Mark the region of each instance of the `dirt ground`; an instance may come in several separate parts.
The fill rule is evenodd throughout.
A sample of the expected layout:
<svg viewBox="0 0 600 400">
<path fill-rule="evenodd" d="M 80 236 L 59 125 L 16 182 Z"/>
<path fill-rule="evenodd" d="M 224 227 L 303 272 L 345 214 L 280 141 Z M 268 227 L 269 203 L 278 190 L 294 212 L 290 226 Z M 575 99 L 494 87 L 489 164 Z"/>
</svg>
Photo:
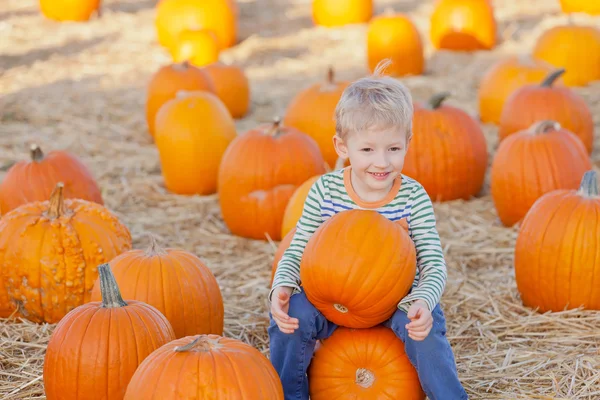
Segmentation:
<svg viewBox="0 0 600 400">
<path fill-rule="evenodd" d="M 187 197 L 170 194 L 164 189 L 157 152 L 146 130 L 144 110 L 146 87 L 151 74 L 171 59 L 157 43 L 153 21 L 155 0 L 106 0 L 102 17 L 83 24 L 51 22 L 42 17 L 34 0 L 1 0 L 0 11 L 0 180 L 11 163 L 28 157 L 29 144 L 36 142 L 46 151 L 65 148 L 76 154 L 89 166 L 101 186 L 105 203 L 131 230 L 135 248 L 147 246 L 146 232 L 153 232 L 163 245 L 191 250 L 209 265 L 220 285 L 225 303 L 225 335 L 243 340 L 268 355 L 268 319 L 266 298 L 274 249 L 270 243 L 231 236 L 221 218 L 216 195 Z M 516 228 L 503 228 L 497 219 L 487 185 L 481 196 L 468 202 L 458 201 L 435 205 L 439 229 L 448 263 L 449 279 L 442 301 L 461 380 L 472 399 L 600 399 L 600 312 L 578 310 L 542 315 L 521 305 L 516 288 L 512 263 Z M 243 66 L 251 82 L 252 106 L 249 116 L 236 122 L 239 133 L 283 113 L 289 101 L 301 88 L 324 78 L 328 65 L 333 65 L 339 78 L 351 80 L 366 75 L 365 24 L 332 29 L 314 27 L 310 16 L 310 0 L 241 0 L 239 44 L 223 53 L 221 60 Z M 568 21 L 559 11 L 558 0 L 494 0 L 501 42 L 494 51 L 471 53 L 434 52 L 428 36 L 432 0 L 376 1 L 378 14 L 388 6 L 411 15 L 426 43 L 427 66 L 425 75 L 403 79 L 418 101 L 444 89 L 453 93 L 447 103 L 460 107 L 476 117 L 478 112 L 476 92 L 479 80 L 491 63 L 510 54 L 528 54 L 538 36 L 547 28 Z M 42 374 L 44 350 L 54 326 L 0 321 L 0 399 L 44 398 Z M 596 142 L 600 133 L 600 82 L 575 90 L 583 96 L 595 115 Z M 496 126 L 483 125 L 491 156 L 496 148 Z M 600 19 L 575 14 L 575 23 L 600 25 Z M 600 158 L 597 150 L 592 156 L 596 168 Z"/>
</svg>

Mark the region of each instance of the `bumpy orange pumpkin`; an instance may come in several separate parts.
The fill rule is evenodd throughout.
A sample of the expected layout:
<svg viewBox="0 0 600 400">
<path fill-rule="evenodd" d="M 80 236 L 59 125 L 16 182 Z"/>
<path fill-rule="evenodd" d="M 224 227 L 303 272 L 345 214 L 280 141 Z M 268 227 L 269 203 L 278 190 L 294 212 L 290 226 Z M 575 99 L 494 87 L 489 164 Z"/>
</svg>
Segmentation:
<svg viewBox="0 0 600 400">
<path fill-rule="evenodd" d="M 94 12 L 100 12 L 101 0 L 40 0 L 40 8 L 43 15 L 47 18 L 59 21 L 72 21 L 83 22 L 88 21 Z"/>
<path fill-rule="evenodd" d="M 491 123 L 498 123 L 506 100 L 511 95 L 513 91 L 524 85 L 531 83 L 531 84 L 540 82 L 550 73 L 554 70 L 552 65 L 543 61 L 535 60 L 528 57 L 522 57 L 514 56 L 502 60 L 496 63 L 488 69 L 482 78 L 479 86 L 478 95 L 480 118 L 482 122 Z M 560 78 L 556 82 L 557 85 L 563 84 Z"/>
<path fill-rule="evenodd" d="M 195 91 L 207 91 L 215 94 L 215 88 L 209 76 L 203 71 L 186 61 L 180 64 L 172 64 L 161 67 L 152 77 L 148 87 L 146 103 L 146 117 L 149 133 L 154 137 L 155 125 L 155 116 L 164 103 L 175 97 L 177 92 L 182 90 Z"/>
<path fill-rule="evenodd" d="M 0 213 L 5 214 L 23 204 L 35 201 L 42 201 L 47 200 L 58 182 L 64 182 L 64 198 L 77 198 L 103 204 L 103 200 L 98 186 L 90 171 L 77 157 L 65 151 L 52 151 L 44 155 L 40 147 L 34 144 L 31 148 L 31 161 L 19 161 L 8 170 L 0 186 Z"/>
<path fill-rule="evenodd" d="M 506 226 L 511 226 L 522 220 L 536 200 L 546 193 L 559 189 L 576 189 L 585 171 L 591 169 L 591 163 L 586 150 L 581 140 L 568 130 L 561 128 L 559 124 L 553 121 L 540 121 L 527 130 L 521 131 L 508 137 L 500 143 L 491 167 L 491 192 L 494 204 L 501 222 Z"/>
<path fill-rule="evenodd" d="M 423 73 L 425 63 L 423 45 L 419 32 L 409 17 L 403 14 L 395 14 L 390 11 L 384 15 L 378 16 L 371 21 L 367 32 L 367 53 L 368 65 L 371 72 L 374 72 L 378 64 L 383 60 L 388 58 L 392 60 L 392 64 L 386 69 L 385 73 L 394 76 L 418 75 Z"/>
<path fill-rule="evenodd" d="M 241 118 L 245 116 L 249 110 L 250 104 L 250 88 L 249 81 L 243 69 L 234 65 L 227 65 L 220 62 L 217 62 L 206 66 L 202 69 L 211 77 L 217 96 L 221 99 L 228 109 L 233 118 Z"/>
<path fill-rule="evenodd" d="M 598 248 L 600 235 L 600 225 L 597 220 L 600 213 L 600 200 L 596 172 L 590 170 L 584 174 L 579 190 L 555 190 L 541 197 L 533 206 L 525 218 L 519 231 L 515 247 L 515 270 L 517 286 L 524 304 L 533 308 L 539 308 L 539 312 L 554 311 L 576 308 L 582 306 L 587 309 L 600 310 L 600 289 L 598 282 L 600 275 L 600 252 Z"/>
<path fill-rule="evenodd" d="M 352 24 L 364 23 L 369 21 L 373 14 L 373 0 L 313 0 L 312 5 L 312 11 L 313 21 L 316 25 L 320 25 L 330 27 Z"/>
<path fill-rule="evenodd" d="M 257 399 L 284 400 L 283 389 L 277 373 L 267 358 L 255 348 L 239 340 L 212 335 L 197 335 L 175 340 L 161 347 L 148 357 L 139 367 L 132 378 L 123 400 L 133 400 L 154 398 L 164 400 L 195 399 Z"/>
<path fill-rule="evenodd" d="M 545 61 L 557 67 L 566 69 L 563 79 L 565 84 L 569 86 L 584 86 L 590 82 L 600 79 L 600 29 L 592 26 L 584 26 L 569 25 L 565 26 L 555 26 L 545 31 L 536 42 L 532 53 L 535 58 Z"/>
<path fill-rule="evenodd" d="M 217 189 L 218 170 L 223 155 L 228 145 L 237 136 L 235 124 L 226 107 L 213 93 L 201 92 L 179 92 L 177 98 L 167 101 L 156 115 L 156 123 L 155 142 L 158 149 L 162 173 L 167 189 L 178 194 L 199 194 L 203 195 L 215 193 Z"/>
<path fill-rule="evenodd" d="M 433 201 L 445 201 L 459 199 L 467 200 L 479 193 L 483 185 L 487 166 L 488 157 L 486 141 L 483 133 L 478 123 L 465 112 L 455 107 L 441 104 L 449 93 L 441 93 L 432 97 L 428 104 L 415 103 L 413 123 L 413 136 L 408 148 L 403 169 L 403 173 L 419 181 L 424 187 Z"/>
<path fill-rule="evenodd" d="M 583 142 L 589 153 L 593 150 L 594 126 L 591 112 L 584 99 L 575 92 L 566 87 L 554 87 L 553 82 L 564 73 L 564 68 L 550 74 L 540 85 L 527 85 L 518 89 L 507 99 L 501 116 L 499 128 L 499 135 L 500 141 L 515 132 L 525 129 L 538 120 L 550 119 L 555 120 L 568 130 L 576 134 Z"/>
<path fill-rule="evenodd" d="M 323 158 L 315 141 L 306 135 L 291 127 L 281 127 L 278 120 L 272 124 L 264 124 L 237 137 L 231 142 L 224 155 L 219 169 L 218 188 L 219 198 L 224 221 L 234 235 L 250 238 L 266 240 L 266 233 L 274 240 L 280 240 L 283 215 L 288 201 L 297 187 L 310 177 L 325 172 Z"/>
<path fill-rule="evenodd" d="M 95 203 L 77 199 L 63 199 L 63 186 L 59 182 L 49 201 L 28 203 L 4 215 L 0 220 L 0 271 L 4 278 L 4 284 L 11 302 L 19 305 L 19 312 L 28 320 L 38 323 L 44 322 L 53 323 L 57 322 L 73 309 L 89 301 L 92 287 L 98 275 L 96 266 L 108 261 L 125 251 L 131 249 L 131 236 L 129 230 L 115 216 L 102 206 Z"/>
<path fill-rule="evenodd" d="M 561 10 L 566 13 L 576 12 L 580 12 L 587 13 L 593 15 L 600 15 L 600 2 L 591 0 L 560 0 Z"/>
<path fill-rule="evenodd" d="M 325 160 L 332 168 L 338 157 L 334 147 L 332 139 L 335 134 L 335 124 L 334 117 L 335 109 L 345 88 L 349 85 L 349 81 L 335 81 L 333 69 L 329 68 L 327 81 L 323 83 L 317 83 L 299 92 L 292 100 L 288 106 L 283 122 L 288 126 L 293 127 L 310 136 L 317 142 Z"/>
<path fill-rule="evenodd" d="M 143 360 L 161 346 L 175 339 L 173 329 L 165 317 L 155 308 L 144 303 L 130 300 L 124 301 L 107 264 L 101 264 L 98 268 L 102 293 L 102 300 L 81 305 L 65 316 L 56 327 L 50 339 L 45 356 L 43 377 L 46 397 L 50 400 L 57 399 L 113 400 L 122 399 L 132 375 Z"/>
<path fill-rule="evenodd" d="M 435 48 L 442 49 L 471 51 L 480 50 L 490 50 L 496 46 L 496 22 L 492 4 L 486 0 L 439 0 L 430 18 L 430 38 Z"/>
<path fill-rule="evenodd" d="M 197 30 L 187 29 L 179 34 L 176 41 L 171 49 L 171 54 L 174 61 L 179 62 L 189 61 L 193 66 L 201 67 L 218 61 L 219 57 L 219 51 L 218 40 L 213 30 L 203 29 Z"/>
<path fill-rule="evenodd" d="M 402 298 L 408 293 L 415 278 L 416 268 L 416 254 L 414 245 L 409 235 L 400 225 L 389 220 L 374 210 L 356 210 L 344 211 L 333 216 L 319 227 L 308 242 L 301 261 L 300 276 L 305 293 L 310 302 L 329 320 L 341 326 L 356 328 L 368 328 L 383 322 L 393 314 Z"/>
<path fill-rule="evenodd" d="M 145 251 L 139 250 L 131 250 L 122 254 L 110 261 L 111 268 L 124 298 L 141 301 L 157 308 L 170 322 L 177 338 L 198 334 L 215 334 L 222 335 L 224 319 L 223 299 L 217 282 L 211 271 L 196 255 L 181 249 L 169 248 L 163 249 L 158 246 L 156 240 L 152 235 L 150 248 Z M 101 297 L 99 279 L 92 290 L 91 301 L 98 301 Z"/>
<path fill-rule="evenodd" d="M 314 400 L 324 400 L 345 398 L 360 399 L 380 399 L 425 400 L 425 395 L 422 389 L 415 369 L 406 355 L 403 342 L 397 338 L 391 329 L 381 326 L 367 329 L 352 329 L 340 327 L 329 338 L 322 341 L 311 362 L 308 371 L 310 398 Z"/>
</svg>

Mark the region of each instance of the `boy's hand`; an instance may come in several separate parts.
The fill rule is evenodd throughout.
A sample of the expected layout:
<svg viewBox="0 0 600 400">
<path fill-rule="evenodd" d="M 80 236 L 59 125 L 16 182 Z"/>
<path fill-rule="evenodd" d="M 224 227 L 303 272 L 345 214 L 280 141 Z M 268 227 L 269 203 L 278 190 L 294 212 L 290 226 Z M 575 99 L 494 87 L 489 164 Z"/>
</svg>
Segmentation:
<svg viewBox="0 0 600 400">
<path fill-rule="evenodd" d="M 408 331 L 408 336 L 412 339 L 418 341 L 424 340 L 428 335 L 433 325 L 433 318 L 426 304 L 423 300 L 417 300 L 412 304 L 407 313 L 407 317 L 412 321 L 405 326 Z"/>
<path fill-rule="evenodd" d="M 272 294 L 271 311 L 271 315 L 278 326 L 281 332 L 290 334 L 294 332 L 294 330 L 299 328 L 299 321 L 295 318 L 290 318 L 288 314 L 289 306 L 289 302 L 293 289 L 289 287 L 281 286 L 276 288 L 275 288 Z"/>
</svg>

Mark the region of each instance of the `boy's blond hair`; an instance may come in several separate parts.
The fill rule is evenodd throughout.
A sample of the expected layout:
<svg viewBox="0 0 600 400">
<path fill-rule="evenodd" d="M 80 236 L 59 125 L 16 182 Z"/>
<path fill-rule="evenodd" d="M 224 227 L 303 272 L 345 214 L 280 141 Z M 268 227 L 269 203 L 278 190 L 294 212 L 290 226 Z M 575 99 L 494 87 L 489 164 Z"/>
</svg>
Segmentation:
<svg viewBox="0 0 600 400">
<path fill-rule="evenodd" d="M 335 109 L 336 133 L 343 139 L 351 132 L 358 132 L 374 128 L 386 129 L 392 127 L 397 127 L 406 132 L 407 141 L 412 135 L 413 104 L 411 94 L 407 87 L 397 80 L 391 77 L 382 75 L 386 68 L 391 64 L 391 60 L 387 59 L 379 63 L 371 76 L 364 77 L 350 84 L 344 91 Z"/>
</svg>

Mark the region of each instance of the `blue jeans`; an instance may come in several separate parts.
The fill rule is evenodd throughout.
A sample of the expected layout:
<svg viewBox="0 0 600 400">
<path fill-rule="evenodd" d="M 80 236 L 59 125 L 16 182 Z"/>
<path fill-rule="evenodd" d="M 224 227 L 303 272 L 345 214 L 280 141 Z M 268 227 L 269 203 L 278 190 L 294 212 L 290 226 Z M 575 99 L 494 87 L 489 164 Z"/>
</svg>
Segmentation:
<svg viewBox="0 0 600 400">
<path fill-rule="evenodd" d="M 282 333 L 272 318 L 268 331 L 270 343 L 271 362 L 278 373 L 283 385 L 285 400 L 309 400 L 309 387 L 306 372 L 314 353 L 316 341 L 328 338 L 338 326 L 327 320 L 308 300 L 303 291 L 290 297 L 289 316 L 299 319 L 299 328 L 291 334 Z M 405 312 L 398 309 L 389 320 L 385 321 L 383 325 L 392 329 L 396 335 L 404 342 L 406 354 L 417 371 L 422 388 L 430 400 L 458 400 L 469 399 L 459 380 L 452 350 L 446 336 L 445 318 L 439 304 L 432 310 L 433 326 L 428 336 L 422 341 L 416 341 L 408 337 L 405 325 L 410 322 Z"/>
</svg>

